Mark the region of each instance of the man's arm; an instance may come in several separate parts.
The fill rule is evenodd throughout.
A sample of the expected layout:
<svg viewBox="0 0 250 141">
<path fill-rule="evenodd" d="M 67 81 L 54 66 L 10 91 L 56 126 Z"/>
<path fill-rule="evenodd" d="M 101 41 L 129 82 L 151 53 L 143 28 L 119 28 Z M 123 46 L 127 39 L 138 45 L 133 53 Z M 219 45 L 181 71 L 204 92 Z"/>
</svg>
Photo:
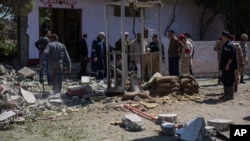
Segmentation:
<svg viewBox="0 0 250 141">
<path fill-rule="evenodd" d="M 67 62 L 68 66 L 70 72 L 71 70 L 71 60 L 69 56 L 68 52 L 65 46 L 66 45 L 63 45 L 64 49 L 64 55 L 65 53 L 64 58 L 64 60 Z"/>
</svg>

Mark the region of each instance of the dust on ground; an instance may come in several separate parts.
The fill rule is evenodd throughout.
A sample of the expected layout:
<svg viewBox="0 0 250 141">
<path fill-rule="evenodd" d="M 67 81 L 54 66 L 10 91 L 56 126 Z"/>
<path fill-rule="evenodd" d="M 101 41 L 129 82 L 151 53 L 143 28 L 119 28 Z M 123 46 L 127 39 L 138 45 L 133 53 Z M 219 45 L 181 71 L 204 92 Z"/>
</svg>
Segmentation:
<svg viewBox="0 0 250 141">
<path fill-rule="evenodd" d="M 114 101 L 114 103 L 106 103 L 102 101 L 98 102 L 92 102 L 81 105 L 76 105 L 71 108 L 78 109 L 65 112 L 63 107 L 59 108 L 58 112 L 36 113 L 39 120 L 36 122 L 32 121 L 28 121 L 24 124 L 12 124 L 11 129 L 4 131 L 0 131 L 0 141 L 70 141 L 145 141 L 176 141 L 177 137 L 170 137 L 159 134 L 160 126 L 149 120 L 142 118 L 143 122 L 145 123 L 146 129 L 142 131 L 135 132 L 127 131 L 118 125 L 112 125 L 111 121 L 121 121 L 124 116 L 131 112 L 125 109 L 119 107 L 119 105 L 131 101 Z M 204 117 L 205 121 L 213 119 L 231 119 L 236 124 L 250 124 L 250 81 L 246 79 L 246 84 L 239 84 L 238 91 L 234 96 L 234 100 L 223 102 L 218 101 L 223 89 L 223 85 L 217 85 L 217 79 L 197 79 L 200 86 L 200 94 L 203 98 L 197 100 L 183 99 L 182 100 L 174 99 L 168 103 L 159 103 L 158 108 L 146 109 L 146 113 L 151 113 L 156 115 L 164 113 L 166 114 L 171 113 L 176 113 L 178 122 L 185 123 L 197 117 Z"/>
</svg>

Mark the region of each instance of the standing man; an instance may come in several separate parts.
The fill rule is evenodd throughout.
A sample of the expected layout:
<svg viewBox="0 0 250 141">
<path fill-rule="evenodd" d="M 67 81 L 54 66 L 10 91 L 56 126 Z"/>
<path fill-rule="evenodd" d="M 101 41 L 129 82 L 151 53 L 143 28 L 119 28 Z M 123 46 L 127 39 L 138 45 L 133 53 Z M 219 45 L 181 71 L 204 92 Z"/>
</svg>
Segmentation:
<svg viewBox="0 0 250 141">
<path fill-rule="evenodd" d="M 190 41 L 187 39 L 186 38 L 184 34 L 182 34 L 178 36 L 178 38 L 181 42 L 183 45 L 183 50 L 181 56 L 181 74 L 190 74 L 190 66 L 192 62 L 192 55 L 193 47 Z"/>
<path fill-rule="evenodd" d="M 79 79 L 81 76 L 85 76 L 87 75 L 86 71 L 88 60 L 88 48 L 86 40 L 87 38 L 87 34 L 83 34 L 82 39 L 80 41 L 79 46 L 79 50 L 81 65 L 81 69 L 78 75 Z"/>
<path fill-rule="evenodd" d="M 248 58 L 247 54 L 248 48 L 247 44 L 248 36 L 247 34 L 242 34 L 241 36 L 241 40 L 240 45 L 242 49 L 243 53 L 244 61 L 244 65 L 247 65 L 248 63 Z M 240 83 L 245 83 L 243 79 L 245 68 L 244 66 L 241 74 Z"/>
<path fill-rule="evenodd" d="M 46 48 L 43 53 L 40 60 L 40 64 L 42 65 L 42 63 L 47 57 L 48 59 L 48 64 L 50 72 L 52 85 L 53 87 L 53 93 L 54 95 L 61 92 L 62 87 L 63 73 L 63 61 L 66 61 L 68 65 L 69 71 L 71 71 L 71 61 L 67 50 L 64 44 L 58 42 L 58 36 L 55 34 L 51 34 L 50 39 L 51 42 L 46 46 Z"/>
<path fill-rule="evenodd" d="M 175 35 L 175 31 L 173 30 L 169 30 L 168 32 L 168 36 L 170 40 L 169 44 L 168 53 L 169 72 L 170 76 L 171 75 L 179 76 L 180 75 L 179 68 L 179 64 L 180 56 L 182 52 L 183 46 L 176 36 Z"/>
<path fill-rule="evenodd" d="M 221 38 L 219 38 L 216 42 L 213 48 L 213 50 L 217 52 L 217 56 L 218 70 L 218 83 L 220 86 L 221 82 L 221 70 L 219 68 L 221 56 L 222 48 L 223 44 L 221 40 Z"/>
<path fill-rule="evenodd" d="M 191 54 L 192 52 L 191 56 L 192 58 L 190 59 L 193 59 L 194 55 L 194 44 L 192 38 L 191 40 L 191 35 L 187 32 L 182 33 L 185 35 L 186 40 L 187 40 L 191 43 L 192 47 Z M 192 64 L 192 60 L 189 68 L 189 72 L 192 76 L 193 75 Z"/>
<path fill-rule="evenodd" d="M 223 45 L 221 54 L 220 65 L 220 70 L 222 70 L 222 80 L 224 87 L 224 96 L 220 98 L 222 98 L 222 100 L 232 100 L 233 98 L 234 89 L 233 88 L 235 81 L 235 71 L 237 68 L 236 52 L 235 49 L 233 42 L 229 40 L 230 35 L 229 32 L 223 31 L 222 34 L 221 38 Z"/>
<path fill-rule="evenodd" d="M 45 29 L 43 33 L 43 36 L 40 37 L 39 40 L 38 39 L 35 43 L 35 47 L 38 49 L 39 53 L 39 59 L 41 59 L 41 56 L 44 50 L 50 41 L 48 37 L 52 34 L 51 33 L 50 30 L 46 29 Z M 46 70 L 47 80 L 47 81 L 50 86 L 50 75 L 48 65 L 48 59 L 46 58 L 43 62 L 43 68 L 40 68 L 44 70 L 44 69 Z M 44 83 L 42 82 L 43 80 L 43 73 L 42 75 L 43 71 L 38 72 L 41 73 L 38 75 L 40 75 L 39 79 L 40 83 Z"/>
<path fill-rule="evenodd" d="M 147 48 L 147 42 L 145 40 L 141 40 L 141 33 L 137 33 L 136 38 L 132 44 L 130 50 L 131 50 L 130 53 L 132 54 L 131 59 L 132 57 L 131 61 L 133 61 L 130 63 L 135 63 L 137 70 L 137 78 L 140 79 L 141 79 L 141 73 L 142 75 L 141 70 L 142 72 L 141 63 L 141 57 L 142 53 L 145 53 Z M 142 43 L 142 48 L 141 45 L 141 41 Z"/>
<path fill-rule="evenodd" d="M 157 34 L 153 34 L 152 38 L 152 42 L 149 43 L 150 52 L 158 52 L 159 50 L 159 43 Z M 164 46 L 162 43 L 162 60 L 164 63 L 165 57 Z"/>
<path fill-rule="evenodd" d="M 242 73 L 244 66 L 244 59 L 243 55 L 242 48 L 241 48 L 239 43 L 234 43 L 236 53 L 237 63 L 237 68 L 239 69 L 235 70 L 235 81 L 234 88 L 234 92 L 237 92 L 238 90 L 239 78 Z"/>
<path fill-rule="evenodd" d="M 92 45 L 91 58 L 92 60 L 91 65 L 91 69 L 92 73 L 94 73 L 96 78 L 99 79 L 103 79 L 105 78 L 106 66 L 106 49 L 105 40 L 105 36 L 104 32 L 99 32 L 97 38 L 93 40 Z"/>
</svg>

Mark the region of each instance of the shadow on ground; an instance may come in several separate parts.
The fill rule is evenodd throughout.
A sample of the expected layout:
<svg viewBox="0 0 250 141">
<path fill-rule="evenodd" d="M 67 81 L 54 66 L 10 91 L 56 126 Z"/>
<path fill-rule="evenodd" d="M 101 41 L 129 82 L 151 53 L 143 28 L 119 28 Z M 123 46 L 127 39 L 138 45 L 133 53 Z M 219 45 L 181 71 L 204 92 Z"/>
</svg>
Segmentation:
<svg viewBox="0 0 250 141">
<path fill-rule="evenodd" d="M 244 117 L 243 119 L 249 121 L 250 121 L 250 116 L 246 116 L 248 117 Z"/>
<path fill-rule="evenodd" d="M 147 137 L 139 139 L 131 140 L 129 141 L 178 141 L 178 137 L 174 136 L 165 136 L 161 135 L 163 136 L 157 136 Z"/>
</svg>

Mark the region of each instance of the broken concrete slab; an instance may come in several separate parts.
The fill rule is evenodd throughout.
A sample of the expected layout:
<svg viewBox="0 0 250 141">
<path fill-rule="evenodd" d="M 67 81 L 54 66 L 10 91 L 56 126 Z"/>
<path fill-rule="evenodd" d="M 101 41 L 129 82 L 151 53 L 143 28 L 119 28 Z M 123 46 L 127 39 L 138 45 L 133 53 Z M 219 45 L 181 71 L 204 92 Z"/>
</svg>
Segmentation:
<svg viewBox="0 0 250 141">
<path fill-rule="evenodd" d="M 37 72 L 27 67 L 24 67 L 18 71 L 18 73 L 26 77 L 30 77 L 34 76 Z"/>
<path fill-rule="evenodd" d="M 27 104 L 31 105 L 29 104 L 35 104 L 36 100 L 35 95 L 34 97 L 33 93 L 30 92 L 25 90 L 24 89 L 20 87 L 20 92 L 23 97 L 27 103 Z"/>
<path fill-rule="evenodd" d="M 8 112 L 4 112 L 0 114 L 0 122 L 3 122 L 8 119 L 11 118 L 16 115 L 16 113 L 12 111 L 6 111 Z"/>
<path fill-rule="evenodd" d="M 145 129 L 144 123 L 140 117 L 138 115 L 134 114 L 127 114 L 127 116 L 126 114 L 122 120 L 122 122 L 126 130 L 131 131 L 140 131 Z"/>
</svg>

